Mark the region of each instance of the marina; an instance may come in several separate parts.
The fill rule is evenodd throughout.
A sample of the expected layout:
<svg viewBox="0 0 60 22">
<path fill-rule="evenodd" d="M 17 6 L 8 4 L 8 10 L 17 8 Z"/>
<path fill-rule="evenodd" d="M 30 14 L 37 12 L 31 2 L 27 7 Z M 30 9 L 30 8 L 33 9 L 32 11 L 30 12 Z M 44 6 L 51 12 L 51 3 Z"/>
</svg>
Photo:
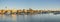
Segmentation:
<svg viewBox="0 0 60 22">
<path fill-rule="evenodd" d="M 60 22 L 60 1 L 58 0 L 0 0 L 0 22 Z"/>
</svg>

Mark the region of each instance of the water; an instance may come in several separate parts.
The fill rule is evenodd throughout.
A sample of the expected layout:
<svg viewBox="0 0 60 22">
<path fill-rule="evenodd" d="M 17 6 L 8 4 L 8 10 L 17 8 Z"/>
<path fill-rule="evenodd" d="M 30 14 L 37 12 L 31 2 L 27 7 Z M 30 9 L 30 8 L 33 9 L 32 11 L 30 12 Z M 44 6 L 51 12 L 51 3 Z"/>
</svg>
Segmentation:
<svg viewBox="0 0 60 22">
<path fill-rule="evenodd" d="M 53 14 L 37 14 L 35 15 L 0 15 L 0 22 L 60 22 L 60 14 L 55 15 Z"/>
</svg>

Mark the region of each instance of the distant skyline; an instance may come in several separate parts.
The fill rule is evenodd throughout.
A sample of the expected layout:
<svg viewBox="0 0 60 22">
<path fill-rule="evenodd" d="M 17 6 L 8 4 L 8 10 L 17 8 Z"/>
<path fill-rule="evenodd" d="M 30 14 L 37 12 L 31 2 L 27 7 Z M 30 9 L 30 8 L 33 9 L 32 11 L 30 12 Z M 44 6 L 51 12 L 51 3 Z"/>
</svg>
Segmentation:
<svg viewBox="0 0 60 22">
<path fill-rule="evenodd" d="M 28 8 L 37 9 L 60 9 L 60 0 L 0 0 L 0 9 L 7 9 L 5 8 L 7 5 L 7 8 L 14 9 L 12 8 L 19 9 L 30 9 Z"/>
</svg>

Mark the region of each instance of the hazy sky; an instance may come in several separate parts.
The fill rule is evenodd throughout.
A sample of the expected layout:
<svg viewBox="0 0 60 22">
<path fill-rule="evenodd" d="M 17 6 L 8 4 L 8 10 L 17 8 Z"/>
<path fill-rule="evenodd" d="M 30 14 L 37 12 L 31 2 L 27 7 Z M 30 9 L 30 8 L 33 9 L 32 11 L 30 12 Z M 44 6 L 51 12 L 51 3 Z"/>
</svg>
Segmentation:
<svg viewBox="0 0 60 22">
<path fill-rule="evenodd" d="M 30 8 L 35 9 L 47 9 L 45 8 L 49 9 L 53 9 L 56 8 L 54 9 L 60 8 L 60 0 L 0 0 L 0 9 L 5 9 L 6 6 L 11 9 L 11 8 L 20 9 L 26 9 Z"/>
</svg>

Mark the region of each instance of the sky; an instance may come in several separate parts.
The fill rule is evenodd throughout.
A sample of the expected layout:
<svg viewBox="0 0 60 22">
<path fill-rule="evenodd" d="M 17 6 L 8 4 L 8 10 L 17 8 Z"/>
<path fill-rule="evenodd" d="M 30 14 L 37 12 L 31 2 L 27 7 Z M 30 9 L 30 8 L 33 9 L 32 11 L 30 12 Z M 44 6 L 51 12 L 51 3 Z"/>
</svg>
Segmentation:
<svg viewBox="0 0 60 22">
<path fill-rule="evenodd" d="M 7 8 L 12 9 L 30 9 L 28 8 L 37 9 L 60 9 L 60 0 L 0 0 L 0 9 L 7 9 L 5 8 L 7 5 Z"/>
</svg>

